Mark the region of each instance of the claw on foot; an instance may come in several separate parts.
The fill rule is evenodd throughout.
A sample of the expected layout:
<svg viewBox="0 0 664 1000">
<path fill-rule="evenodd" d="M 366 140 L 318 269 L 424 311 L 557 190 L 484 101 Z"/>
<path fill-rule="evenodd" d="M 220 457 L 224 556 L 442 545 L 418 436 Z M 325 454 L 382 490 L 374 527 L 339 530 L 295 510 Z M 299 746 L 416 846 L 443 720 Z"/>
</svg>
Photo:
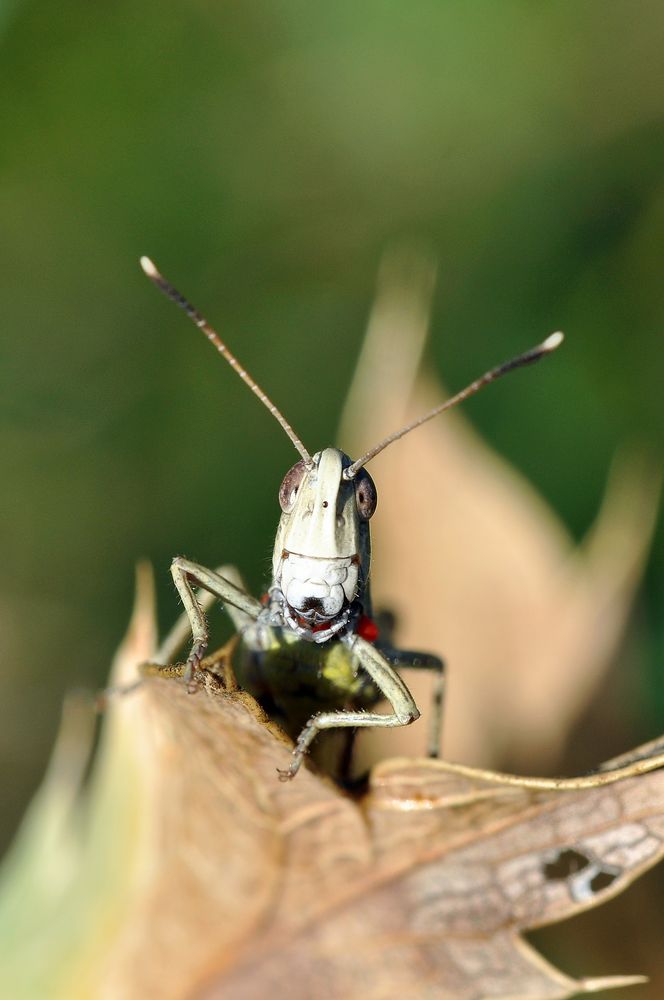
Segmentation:
<svg viewBox="0 0 664 1000">
<path fill-rule="evenodd" d="M 284 782 L 292 780 L 294 778 L 298 771 L 302 762 L 302 755 L 294 751 L 293 753 L 294 759 L 291 764 L 287 769 L 283 769 L 277 768 L 277 772 L 279 777 L 279 780 Z"/>
<path fill-rule="evenodd" d="M 196 679 L 196 674 L 199 669 L 206 649 L 198 644 L 193 647 L 189 656 L 186 662 L 183 678 L 189 694 L 193 694 L 200 688 L 200 681 Z"/>
<path fill-rule="evenodd" d="M 200 686 L 200 682 L 196 676 L 200 660 L 192 661 L 188 660 L 186 664 L 183 679 L 188 693 L 192 694 L 196 693 Z"/>
</svg>

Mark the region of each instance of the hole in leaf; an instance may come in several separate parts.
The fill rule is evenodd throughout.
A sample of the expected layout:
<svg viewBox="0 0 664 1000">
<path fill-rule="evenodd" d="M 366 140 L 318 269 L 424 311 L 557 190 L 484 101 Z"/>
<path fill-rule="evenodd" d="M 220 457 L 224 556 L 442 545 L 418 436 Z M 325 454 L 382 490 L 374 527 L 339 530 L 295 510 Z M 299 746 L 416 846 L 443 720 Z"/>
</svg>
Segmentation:
<svg viewBox="0 0 664 1000">
<path fill-rule="evenodd" d="M 594 876 L 590 882 L 590 888 L 593 893 L 601 891 L 609 887 L 614 882 L 617 877 L 617 873 L 613 873 L 606 871 L 600 871 Z"/>
<path fill-rule="evenodd" d="M 586 856 L 575 850 L 571 849 L 566 849 L 559 852 L 557 856 L 552 860 L 546 863 L 544 867 L 544 874 L 547 879 L 552 880 L 556 880 L 565 879 L 582 871 L 590 862 Z"/>
</svg>

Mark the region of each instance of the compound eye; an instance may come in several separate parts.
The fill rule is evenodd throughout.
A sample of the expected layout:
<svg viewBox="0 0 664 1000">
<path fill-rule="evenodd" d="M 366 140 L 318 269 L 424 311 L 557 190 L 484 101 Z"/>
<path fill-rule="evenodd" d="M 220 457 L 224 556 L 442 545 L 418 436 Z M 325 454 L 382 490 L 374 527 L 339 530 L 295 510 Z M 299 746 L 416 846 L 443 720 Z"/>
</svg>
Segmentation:
<svg viewBox="0 0 664 1000">
<path fill-rule="evenodd" d="M 298 492 L 304 477 L 307 470 L 305 462 L 301 459 L 287 472 L 281 484 L 279 491 L 279 501 L 281 508 L 284 513 L 290 513 L 294 507 Z"/>
<path fill-rule="evenodd" d="M 375 512 L 377 501 L 377 493 L 375 485 L 370 475 L 362 468 L 355 478 L 355 495 L 358 512 L 361 518 L 365 520 L 369 520 Z"/>
</svg>

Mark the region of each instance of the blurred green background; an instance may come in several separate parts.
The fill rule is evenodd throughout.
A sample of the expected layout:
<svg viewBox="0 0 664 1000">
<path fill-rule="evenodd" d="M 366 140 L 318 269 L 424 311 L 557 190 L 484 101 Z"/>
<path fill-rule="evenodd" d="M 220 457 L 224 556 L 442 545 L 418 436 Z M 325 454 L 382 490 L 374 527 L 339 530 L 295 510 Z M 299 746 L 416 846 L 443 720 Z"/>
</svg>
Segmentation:
<svg viewBox="0 0 664 1000">
<path fill-rule="evenodd" d="M 428 358 L 452 388 L 560 327 L 569 335 L 563 352 L 534 378 L 520 377 L 472 402 L 466 411 L 494 445 L 528 475 L 580 538 L 596 513 L 611 457 L 619 443 L 640 442 L 660 461 L 664 414 L 662 241 L 664 236 L 664 7 L 654 0 L 563 0 L 559 2 L 272 2 L 48 2 L 0 2 L 0 202 L 2 538 L 0 720 L 1 843 L 5 846 L 47 759 L 65 689 L 100 685 L 129 614 L 135 558 L 146 555 L 156 563 L 164 624 L 177 612 L 167 565 L 176 552 L 213 565 L 223 560 L 238 563 L 255 592 L 265 582 L 277 514 L 276 489 L 294 454 L 285 436 L 176 309 L 159 297 L 137 267 L 145 252 L 200 306 L 283 410 L 312 450 L 332 441 L 363 333 L 381 254 L 396 241 L 421 240 L 436 254 L 441 270 Z M 630 669 L 640 671 L 625 711 L 636 741 L 664 729 L 664 535 L 659 531 L 636 621 Z"/>
</svg>

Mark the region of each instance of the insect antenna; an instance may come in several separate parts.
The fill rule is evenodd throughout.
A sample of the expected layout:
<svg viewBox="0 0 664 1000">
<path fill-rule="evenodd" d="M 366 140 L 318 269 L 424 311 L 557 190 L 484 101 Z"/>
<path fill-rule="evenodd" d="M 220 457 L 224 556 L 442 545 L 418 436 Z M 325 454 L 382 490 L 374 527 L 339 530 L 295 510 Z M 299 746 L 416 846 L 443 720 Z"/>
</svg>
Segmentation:
<svg viewBox="0 0 664 1000">
<path fill-rule="evenodd" d="M 394 442 L 442 412 L 449 409 L 462 402 L 479 391 L 487 385 L 513 370 L 536 362 L 553 351 L 562 343 L 564 336 L 560 331 L 552 334 L 540 344 L 520 355 L 511 359 L 488 371 L 452 397 L 381 441 L 343 471 L 345 478 L 350 479 L 364 466 L 378 454 Z"/>
<path fill-rule="evenodd" d="M 148 278 L 189 317 L 215 347 L 244 382 L 266 407 L 279 423 L 309 468 L 313 463 L 311 456 L 296 433 L 277 407 L 231 352 L 205 318 L 158 270 L 150 258 L 143 255 L 140 259 L 141 267 Z"/>
</svg>

